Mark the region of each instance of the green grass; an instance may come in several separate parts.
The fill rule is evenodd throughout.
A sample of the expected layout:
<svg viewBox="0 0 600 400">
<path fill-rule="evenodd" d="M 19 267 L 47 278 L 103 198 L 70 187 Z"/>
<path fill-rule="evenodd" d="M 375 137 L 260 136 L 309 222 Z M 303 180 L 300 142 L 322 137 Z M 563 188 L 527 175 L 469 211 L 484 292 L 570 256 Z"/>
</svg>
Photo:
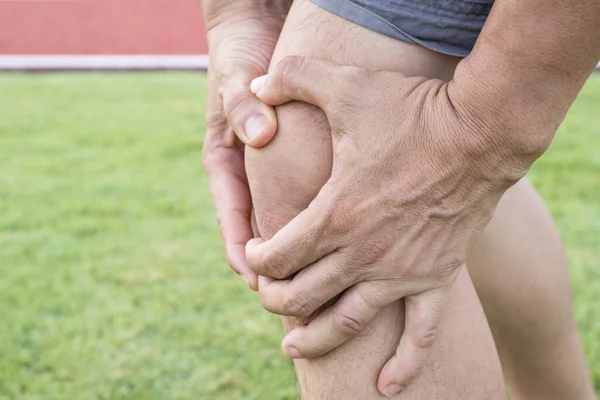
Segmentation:
<svg viewBox="0 0 600 400">
<path fill-rule="evenodd" d="M 263 311 L 256 298 L 226 266 L 201 161 L 205 75 L 188 73 L 151 73 L 147 74 L 102 74 L 0 75 L 0 400 L 109 399 L 208 399 L 298 399 L 292 366 L 278 351 L 281 329 L 277 318 Z M 600 389 L 600 75 L 592 79 L 580 96 L 550 152 L 536 166 L 530 177 L 545 197 L 558 221 L 570 256 L 578 319 L 596 384 Z"/>
</svg>

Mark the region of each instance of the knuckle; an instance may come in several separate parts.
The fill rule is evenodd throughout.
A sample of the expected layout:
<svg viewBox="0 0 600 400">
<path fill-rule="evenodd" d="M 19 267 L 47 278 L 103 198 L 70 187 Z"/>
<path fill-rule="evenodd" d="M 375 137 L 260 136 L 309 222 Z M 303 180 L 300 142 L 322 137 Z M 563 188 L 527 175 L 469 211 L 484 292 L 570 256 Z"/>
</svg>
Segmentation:
<svg viewBox="0 0 600 400">
<path fill-rule="evenodd" d="M 275 81 L 281 83 L 285 92 L 290 93 L 299 93 L 301 85 L 298 79 L 297 80 L 298 73 L 303 68 L 306 58 L 301 56 L 288 56 L 282 60 L 276 69 L 275 74 Z"/>
<path fill-rule="evenodd" d="M 202 151 L 202 166 L 205 172 L 209 174 L 213 171 L 217 170 L 222 166 L 223 162 L 222 158 L 222 154 L 218 154 L 218 146 L 214 143 L 210 143 L 206 139 Z"/>
<path fill-rule="evenodd" d="M 427 350 L 431 348 L 434 344 L 437 333 L 437 327 L 432 326 L 428 327 L 419 330 L 413 339 L 413 344 L 417 349 Z"/>
<path fill-rule="evenodd" d="M 212 108 L 207 107 L 206 114 L 206 125 L 208 129 L 207 135 L 212 132 L 216 130 L 221 130 L 226 126 L 227 122 L 221 103 L 220 103 L 215 107 L 210 107 Z"/>
<path fill-rule="evenodd" d="M 213 148 L 209 146 L 206 141 L 202 150 L 202 166 L 205 172 L 210 174 L 214 170 L 217 162 L 215 157 Z"/>
<path fill-rule="evenodd" d="M 293 265 L 280 251 L 272 251 L 264 258 L 264 267 L 266 272 L 272 277 L 278 279 L 282 279 L 286 278 L 294 272 Z"/>
<path fill-rule="evenodd" d="M 284 300 L 283 305 L 284 310 L 286 313 L 286 315 L 292 316 L 300 318 L 308 318 L 311 314 L 310 303 L 306 297 L 296 292 L 291 292 L 293 293 L 288 294 Z"/>
<path fill-rule="evenodd" d="M 203 147 L 202 154 L 202 166 L 204 170 L 204 171 L 209 172 L 213 164 L 212 161 L 208 148 L 206 145 Z"/>
<path fill-rule="evenodd" d="M 263 290 L 259 290 L 259 300 L 261 304 L 264 309 L 270 312 L 275 312 L 275 310 L 273 306 L 272 305 L 271 298 L 270 294 L 268 290 L 262 289 Z"/>
<path fill-rule="evenodd" d="M 370 266 L 374 265 L 378 263 L 384 258 L 387 253 L 388 249 L 386 244 L 383 240 L 377 239 L 367 239 L 362 245 L 358 247 L 358 251 L 355 255 L 356 262 L 360 265 L 366 266 Z"/>
<path fill-rule="evenodd" d="M 367 322 L 359 316 L 355 316 L 348 312 L 343 310 L 334 311 L 333 327 L 335 331 L 345 336 L 354 336 L 358 334 L 362 329 Z"/>
<path fill-rule="evenodd" d="M 441 260 L 437 269 L 441 279 L 444 279 L 455 274 L 464 263 L 464 258 L 456 254 L 452 254 Z"/>
<path fill-rule="evenodd" d="M 231 253 L 226 250 L 226 260 L 229 266 L 236 272 L 238 272 L 235 266 L 236 262 L 236 261 L 234 257 Z"/>
<path fill-rule="evenodd" d="M 370 96 L 365 96 L 365 92 L 368 88 L 368 83 L 371 76 L 371 72 L 363 68 L 350 66 L 339 66 L 335 71 L 330 78 L 337 92 L 335 97 L 335 101 L 331 101 L 327 106 L 325 110 L 330 119 L 331 125 L 340 126 L 344 127 L 344 121 L 348 121 L 348 114 L 355 114 Z"/>
<path fill-rule="evenodd" d="M 354 88 L 362 87 L 366 81 L 370 78 L 372 73 L 368 69 L 352 66 L 342 66 L 339 72 L 339 76 L 347 86 Z"/>
<path fill-rule="evenodd" d="M 329 215 L 328 222 L 328 228 L 331 233 L 340 235 L 346 233 L 353 225 L 356 222 L 354 216 L 354 212 L 350 207 L 339 206 Z"/>
<path fill-rule="evenodd" d="M 409 384 L 421 374 L 425 366 L 425 362 L 417 359 L 413 359 L 411 360 L 407 360 L 405 376 L 404 374 L 401 379 L 405 384 Z"/>
<path fill-rule="evenodd" d="M 235 89 L 232 89 L 225 94 L 223 100 L 223 106 L 224 112 L 228 119 L 230 119 L 240 114 L 247 105 L 253 96 L 247 87 L 239 87 Z"/>
<path fill-rule="evenodd" d="M 302 56 L 292 55 L 284 58 L 278 65 L 276 71 L 282 76 L 295 74 L 295 72 L 301 69 L 305 62 L 306 58 Z"/>
<path fill-rule="evenodd" d="M 239 70 L 239 66 L 235 64 L 231 63 L 222 63 L 216 68 L 212 70 L 218 80 L 221 82 L 225 82 L 232 77 L 234 77 Z"/>
</svg>

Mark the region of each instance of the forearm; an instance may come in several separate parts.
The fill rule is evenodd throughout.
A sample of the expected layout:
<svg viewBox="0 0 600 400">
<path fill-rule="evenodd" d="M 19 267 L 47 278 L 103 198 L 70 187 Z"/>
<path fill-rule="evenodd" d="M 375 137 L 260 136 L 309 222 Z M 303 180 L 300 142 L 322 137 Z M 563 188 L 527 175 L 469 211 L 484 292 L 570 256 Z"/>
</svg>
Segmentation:
<svg viewBox="0 0 600 400">
<path fill-rule="evenodd" d="M 508 131 L 518 136 L 516 143 L 523 146 L 523 157 L 531 162 L 547 148 L 559 124 L 600 57 L 600 2 L 593 0 L 583 0 L 568 2 L 557 0 L 497 0 L 472 54 L 460 63 L 451 86 L 451 93 L 458 104 L 472 104 L 476 107 L 485 107 L 484 113 L 479 110 L 478 115 L 492 118 L 499 117 L 513 125 Z"/>
</svg>

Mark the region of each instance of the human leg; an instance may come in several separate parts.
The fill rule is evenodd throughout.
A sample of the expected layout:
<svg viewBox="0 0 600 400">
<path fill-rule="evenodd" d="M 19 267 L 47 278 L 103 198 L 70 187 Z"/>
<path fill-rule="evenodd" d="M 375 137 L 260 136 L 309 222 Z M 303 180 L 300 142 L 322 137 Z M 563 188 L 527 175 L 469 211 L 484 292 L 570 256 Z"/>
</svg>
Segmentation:
<svg viewBox="0 0 600 400">
<path fill-rule="evenodd" d="M 491 325 L 503 364 L 505 374 L 516 395 L 522 398 L 582 398 L 594 398 L 587 368 L 572 313 L 572 304 L 565 255 L 551 217 L 537 193 L 524 179 L 508 191 L 500 203 L 494 217 L 479 241 L 475 245 L 469 257 L 468 267 Z M 453 62 L 442 56 L 434 62 L 424 62 L 412 53 L 412 57 L 401 57 L 409 61 L 402 64 L 396 61 L 399 55 L 391 53 L 390 57 L 381 56 L 361 62 L 377 69 L 390 69 L 399 68 L 409 74 L 418 74 L 447 77 L 450 70 L 444 68 Z M 339 63 L 360 64 L 348 57 L 349 51 L 334 55 Z M 410 70 L 415 67 L 427 69 L 419 71 Z M 324 54 L 310 54 L 320 58 Z"/>
<path fill-rule="evenodd" d="M 246 149 L 246 165 L 254 203 L 258 230 L 261 236 L 268 238 L 309 204 L 330 174 L 332 158 L 331 140 L 328 125 L 323 113 L 319 109 L 300 103 L 294 103 L 277 108 L 279 130 L 273 142 L 261 150 Z M 499 364 L 488 326 L 467 271 L 463 269 L 457 281 L 428 364 L 421 377 L 397 398 L 406 399 L 500 399 L 504 397 Z M 449 79 L 458 59 L 431 52 L 421 47 L 394 40 L 348 22 L 323 10 L 304 0 L 297 0 L 292 8 L 273 59 L 273 64 L 287 55 L 296 54 L 378 69 L 397 70 L 409 75 L 426 75 Z M 382 366 L 393 353 L 402 331 L 403 323 L 403 303 L 399 302 L 383 310 L 365 331 L 334 351 L 315 360 L 295 360 L 301 391 L 304 399 L 372 399 L 381 398 L 374 385 Z M 299 322 L 284 317 L 284 324 L 289 331 Z"/>
<path fill-rule="evenodd" d="M 505 377 L 517 400 L 557 400 L 572 399 L 591 400 L 595 399 L 577 328 L 574 321 L 573 310 L 566 257 L 556 228 L 550 214 L 533 188 L 526 180 L 522 180 L 505 193 L 492 220 L 472 249 L 467 260 L 467 265 L 482 303 L 498 349 Z"/>
</svg>

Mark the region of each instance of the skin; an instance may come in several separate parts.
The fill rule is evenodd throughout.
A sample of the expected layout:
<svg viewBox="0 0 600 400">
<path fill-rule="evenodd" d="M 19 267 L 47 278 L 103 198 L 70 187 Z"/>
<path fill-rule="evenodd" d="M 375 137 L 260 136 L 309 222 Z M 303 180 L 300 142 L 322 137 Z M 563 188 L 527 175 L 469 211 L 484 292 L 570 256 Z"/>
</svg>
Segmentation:
<svg viewBox="0 0 600 400">
<path fill-rule="evenodd" d="M 235 132 L 245 137 L 247 120 L 257 120 L 256 115 L 267 121 L 257 132 L 273 136 L 277 125 L 274 110 L 254 97 L 249 90 L 249 83 L 256 77 L 266 73 L 269 63 L 291 3 L 290 1 L 269 1 L 264 4 L 235 1 L 201 1 L 206 24 L 210 56 L 210 64 L 208 74 L 208 94 L 206 116 L 207 128 L 203 150 L 203 166 L 209 180 L 211 192 L 215 201 L 216 212 L 228 262 L 234 271 L 241 275 L 250 288 L 257 290 L 257 275 L 249 269 L 245 256 L 245 245 L 253 236 L 250 220 L 252 205 L 244 164 L 244 150 Z"/>
<path fill-rule="evenodd" d="M 498 208 L 490 226 L 478 242 L 469 261 L 469 267 L 481 296 L 488 315 L 509 381 L 520 398 L 542 398 L 546 399 L 587 398 L 591 392 L 576 330 L 573 325 L 569 290 L 560 244 L 555 234 L 548 234 L 548 227 L 552 228 L 551 220 L 527 184 L 523 182 L 507 192 Z M 233 139 L 233 131 L 224 118 L 222 99 L 236 99 L 235 106 L 228 106 L 229 122 L 237 127 L 236 131 L 243 140 L 261 146 L 274 134 L 273 123 L 251 140 L 243 129 L 245 117 L 266 109 L 252 96 L 248 96 L 247 82 L 266 71 L 264 59 L 281 25 L 281 7 L 254 9 L 244 19 L 240 10 L 233 12 L 231 7 L 221 7 L 227 2 L 218 2 L 220 10 L 219 23 L 212 24 L 206 9 L 204 14 L 210 25 L 211 61 L 210 88 L 233 93 L 237 96 L 210 96 L 209 101 L 209 128 L 205 144 L 204 161 L 211 183 L 230 264 L 244 275 L 252 287 L 254 276 L 239 253 L 240 245 L 251 233 L 244 227 L 249 216 L 249 196 L 245 195 L 245 173 L 238 167 L 241 154 Z M 314 168 L 327 170 L 331 164 L 331 152 L 323 151 L 323 145 L 313 151 L 321 156 L 315 161 L 299 167 L 296 156 L 291 164 L 306 171 L 299 177 L 293 173 L 277 180 L 279 185 L 288 180 L 289 186 L 283 185 L 284 195 L 261 201 L 258 208 L 267 207 L 271 213 L 263 213 L 264 224 L 276 228 L 299 212 L 298 204 L 309 202 L 319 188 L 309 185 L 302 190 L 296 187 L 322 173 L 308 173 Z M 374 364 L 363 362 L 369 350 L 369 336 L 372 332 L 368 330 L 366 339 L 347 343 L 362 343 L 343 357 L 344 362 L 312 364 L 310 368 L 298 368 L 302 389 L 317 396 L 335 376 L 341 364 L 367 367 L 368 374 L 344 372 L 342 379 L 351 382 L 374 382 L 378 359 Z M 313 28 L 299 17 L 294 31 L 282 41 L 280 56 L 291 53 L 322 57 L 339 51 L 339 47 L 332 48 L 315 46 Z M 437 76 L 450 80 L 448 65 L 458 62 L 436 55 L 425 61 L 418 55 L 423 53 L 406 46 L 401 58 L 407 61 L 398 69 L 408 74 Z M 261 156 L 263 167 L 255 172 L 258 182 L 267 180 L 284 167 L 286 163 L 276 164 L 281 155 L 273 154 L 270 168 L 265 168 L 265 154 Z M 397 65 L 381 59 L 381 55 L 399 43 L 389 40 L 379 42 L 373 68 L 396 69 Z M 317 17 L 319 33 L 325 37 L 338 33 L 335 19 L 325 13 Z M 301 126 L 320 120 L 317 112 L 298 112 L 288 119 Z M 243 39 L 227 40 L 240 32 L 240 24 L 257 20 L 276 22 L 267 29 L 248 25 Z M 333 58 L 339 63 L 358 64 L 366 57 L 342 51 Z M 516 228 L 523 233 L 522 238 L 506 247 L 506 233 Z M 516 222 L 521 221 L 518 209 L 525 215 L 534 215 L 535 223 L 519 227 Z M 516 290 L 511 279 L 498 280 L 497 276 L 520 276 L 522 290 Z M 306 147 L 306 136 L 302 143 L 284 147 L 293 154 Z M 346 35 L 356 38 L 359 31 L 362 37 L 373 32 L 346 29 Z M 527 242 L 534 242 L 539 250 L 533 257 Z M 552 311 L 548 313 L 537 313 L 541 304 Z M 243 79 L 233 77 L 231 71 L 244 72 Z M 291 123 L 283 132 L 298 132 Z M 530 284 L 535 294 L 524 297 L 515 293 L 530 293 Z M 506 312 L 516 307 L 526 311 L 521 313 Z M 278 10 L 279 14 L 262 15 L 267 10 Z M 278 215 L 275 221 L 268 222 L 272 211 Z M 536 277 L 549 272 L 548 279 L 541 280 Z M 294 40 L 305 29 L 305 39 Z M 554 296 L 541 289 L 553 287 Z M 565 363 L 548 363 L 558 357 Z M 349 357 L 360 360 L 354 364 L 348 363 Z M 268 188 L 267 193 L 276 193 L 278 188 Z M 256 51 L 248 51 L 248 45 L 258 47 Z M 315 13 L 302 16 L 314 20 Z M 531 304 L 530 313 L 522 305 Z M 291 188 L 298 195 L 289 196 Z M 530 273 L 524 274 L 523 265 Z"/>
<path fill-rule="evenodd" d="M 279 127 L 275 140 L 260 151 L 250 148 L 246 148 L 246 167 L 256 214 L 257 234 L 269 238 L 310 203 L 331 173 L 332 142 L 329 126 L 321 110 L 305 104 L 295 103 L 276 108 Z M 393 398 L 430 399 L 442 395 L 447 399 L 500 399 L 504 397 L 501 369 L 486 320 L 466 269 L 461 270 L 440 329 L 442 338 L 432 350 L 434 354 L 419 380 L 402 394 Z M 309 2 L 296 1 L 287 19 L 272 60 L 272 66 L 289 54 L 326 57 L 367 66 L 401 70 L 411 74 L 426 73 L 438 76 L 450 76 L 457 60 L 371 32 L 326 12 Z M 383 397 L 378 391 L 376 385 L 379 372 L 396 347 L 403 332 L 405 302 L 399 301 L 384 309 L 360 335 L 324 356 L 313 360 L 303 359 L 294 360 L 303 399 L 378 399 Z M 331 43 L 328 47 L 320 37 L 326 38 L 335 32 L 343 37 L 355 37 L 360 34 L 365 40 L 354 46 L 346 46 L 340 52 L 338 43 Z M 301 318 L 282 318 L 288 332 L 303 322 Z M 260 294 L 264 306 L 267 293 L 264 280 L 259 280 Z M 306 20 L 311 20 L 310 28 L 306 28 Z M 287 302 L 278 300 L 272 306 Z"/>
<path fill-rule="evenodd" d="M 549 212 L 536 192 L 526 180 L 522 180 L 506 192 L 499 204 L 493 218 L 468 254 L 467 265 L 488 319 L 501 360 L 505 379 L 515 399 L 533 400 L 596 399 L 573 313 L 567 263 L 558 232 Z"/>
<path fill-rule="evenodd" d="M 273 282 L 270 296 L 277 299 L 292 291 L 294 302 L 285 302 L 276 312 L 285 315 L 308 315 L 339 294 L 338 302 L 309 323 L 290 332 L 282 344 L 288 356 L 313 357 L 329 352 L 365 326 L 383 307 L 400 298 L 405 298 L 406 312 L 405 330 L 396 352 L 383 369 L 378 385 L 382 393 L 406 385 L 417 376 L 434 341 L 451 288 L 469 249 L 489 221 L 503 193 L 526 173 L 533 162 L 545 151 L 572 101 L 593 69 L 600 53 L 600 34 L 594 27 L 600 12 L 597 2 L 584 1 L 555 16 L 560 3 L 554 1 L 526 3 L 504 0 L 494 9 L 473 54 L 460 63 L 452 81 L 411 77 L 391 72 L 379 72 L 299 57 L 286 58 L 269 75 L 253 80 L 252 91 L 265 103 L 276 106 L 295 100 L 320 106 L 331 125 L 334 152 L 332 175 L 308 208 L 266 242 L 259 239 L 249 242 L 245 250 L 250 267 L 258 274 L 283 279 L 309 266 L 306 272 L 286 281 Z M 580 28 L 566 33 L 559 30 L 543 38 L 541 27 L 549 28 L 547 18 L 551 27 L 568 21 Z M 574 61 L 566 68 L 551 58 L 569 45 Z M 484 78 L 481 67 L 497 65 L 503 74 Z M 549 73 L 552 81 L 535 86 L 527 78 L 541 79 L 539 70 Z M 517 108 L 507 108 L 508 94 L 516 97 Z M 340 329 L 340 319 L 353 324 L 353 329 Z M 369 132 L 378 132 L 377 140 L 371 140 Z M 408 120 L 389 116 L 410 115 Z M 528 36 L 532 26 L 541 29 Z M 536 38 L 542 44 L 533 51 Z M 563 97 L 554 98 L 558 87 Z M 512 23 L 510 30 L 498 28 Z M 402 231 L 400 241 L 394 236 Z"/>
</svg>

